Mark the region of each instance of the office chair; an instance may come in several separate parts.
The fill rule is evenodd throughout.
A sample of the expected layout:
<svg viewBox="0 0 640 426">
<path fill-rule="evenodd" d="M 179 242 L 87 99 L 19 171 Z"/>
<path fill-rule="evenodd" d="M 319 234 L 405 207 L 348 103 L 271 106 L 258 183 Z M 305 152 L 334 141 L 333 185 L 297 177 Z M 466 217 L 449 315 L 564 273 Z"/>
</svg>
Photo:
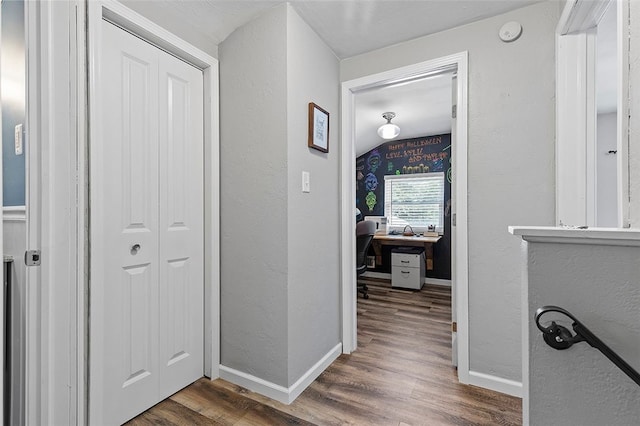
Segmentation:
<svg viewBox="0 0 640 426">
<path fill-rule="evenodd" d="M 361 221 L 356 224 L 356 272 L 358 277 L 366 271 L 367 267 L 366 263 L 367 257 L 367 253 L 371 244 L 376 228 L 375 222 L 369 221 Z M 363 283 L 358 282 L 357 285 L 358 292 L 362 293 L 364 299 L 368 299 L 368 287 Z"/>
</svg>

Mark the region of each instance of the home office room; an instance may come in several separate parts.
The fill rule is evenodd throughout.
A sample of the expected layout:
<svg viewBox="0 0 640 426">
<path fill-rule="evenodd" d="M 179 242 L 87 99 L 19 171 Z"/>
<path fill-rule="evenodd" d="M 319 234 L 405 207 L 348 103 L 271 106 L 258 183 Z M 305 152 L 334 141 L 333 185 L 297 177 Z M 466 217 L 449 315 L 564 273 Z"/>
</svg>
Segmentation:
<svg viewBox="0 0 640 426">
<path fill-rule="evenodd" d="M 358 92 L 354 96 L 355 201 L 356 209 L 355 227 L 356 245 L 358 352 L 368 353 L 377 368 L 394 371 L 400 376 L 409 371 L 419 371 L 444 384 L 455 377 L 456 356 L 455 335 L 452 331 L 451 229 L 452 209 L 452 127 L 455 123 L 456 70 L 444 69 L 405 81 L 398 81 Z M 496 395 L 483 395 L 490 400 Z"/>
</svg>

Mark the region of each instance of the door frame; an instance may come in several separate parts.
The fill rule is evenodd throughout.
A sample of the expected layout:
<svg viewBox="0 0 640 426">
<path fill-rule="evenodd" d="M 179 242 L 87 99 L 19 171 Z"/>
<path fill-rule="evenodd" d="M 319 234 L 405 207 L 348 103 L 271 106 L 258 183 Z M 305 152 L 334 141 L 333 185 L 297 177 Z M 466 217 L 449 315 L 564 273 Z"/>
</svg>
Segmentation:
<svg viewBox="0 0 640 426">
<path fill-rule="evenodd" d="M 628 32 L 629 0 L 599 0 L 592 2 L 572 0 L 566 3 L 556 29 L 556 221 L 556 225 L 582 225 L 595 226 L 597 222 L 597 171 L 595 159 L 597 146 L 596 129 L 596 84 L 595 80 L 597 27 L 608 7 L 617 7 L 617 45 L 618 53 L 617 112 L 617 187 L 618 227 L 629 228 L 629 164 L 628 160 L 629 134 L 629 86 L 628 82 L 629 58 L 628 52 L 629 42 Z"/>
<path fill-rule="evenodd" d="M 218 114 L 219 96 L 219 73 L 217 60 L 154 23 L 115 1 L 87 2 L 87 19 L 88 77 L 87 81 L 89 137 L 87 148 L 93 143 L 101 143 L 100 127 L 101 123 L 100 103 L 92 95 L 100 84 L 101 30 L 101 23 L 104 19 L 141 38 L 180 59 L 202 70 L 204 81 L 204 265 L 204 359 L 203 374 L 213 379 L 219 377 L 220 354 L 219 350 L 220 342 L 219 320 L 220 314 L 220 295 L 219 216 L 220 209 L 219 198 L 219 118 Z M 88 341 L 89 319 L 87 314 L 78 317 L 78 339 L 86 339 L 82 348 L 86 364 L 80 373 L 85 377 L 84 384 L 88 383 L 88 368 L 90 360 L 88 356 Z M 86 275 L 85 288 L 79 306 L 89 307 L 88 295 L 90 278 L 90 245 L 88 227 L 85 227 L 86 243 L 82 249 L 87 255 L 83 266 Z M 78 169 L 85 171 L 86 184 L 90 189 L 89 174 L 90 163 L 88 153 L 84 151 L 78 158 Z M 90 207 L 88 194 L 84 195 L 80 208 L 82 212 L 88 212 Z M 89 387 L 85 385 L 84 404 L 77 404 L 88 411 Z M 79 418 L 87 418 L 89 413 L 85 412 Z M 84 219 L 88 223 L 89 216 L 85 214 Z"/>
<path fill-rule="evenodd" d="M 355 260 L 356 247 L 354 230 L 355 214 L 355 95 L 360 91 L 373 89 L 446 71 L 457 71 L 457 105 L 456 140 L 452 142 L 452 171 L 454 178 L 452 189 L 452 195 L 455 199 L 456 210 L 452 218 L 456 224 L 455 239 L 452 239 L 452 257 L 455 257 L 455 265 L 452 271 L 452 289 L 455 293 L 458 352 L 458 380 L 463 383 L 469 383 L 468 285 L 467 168 L 468 60 L 468 52 L 464 51 L 459 53 L 343 82 L 341 89 L 342 121 L 340 158 L 341 170 L 341 225 L 340 229 L 342 304 L 342 331 L 343 353 L 349 354 L 357 348 L 357 321 L 356 308 L 357 302 Z"/>
</svg>

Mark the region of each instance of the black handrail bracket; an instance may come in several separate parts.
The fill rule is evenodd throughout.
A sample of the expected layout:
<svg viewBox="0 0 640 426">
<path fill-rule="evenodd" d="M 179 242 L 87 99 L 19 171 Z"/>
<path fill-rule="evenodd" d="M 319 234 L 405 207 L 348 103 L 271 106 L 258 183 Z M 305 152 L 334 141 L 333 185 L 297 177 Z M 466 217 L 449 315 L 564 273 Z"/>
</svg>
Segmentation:
<svg viewBox="0 0 640 426">
<path fill-rule="evenodd" d="M 575 317 L 571 313 L 564 309 L 556 306 L 544 306 L 536 310 L 534 319 L 537 327 L 543 334 L 543 339 L 548 345 L 557 350 L 564 350 L 570 348 L 573 344 L 584 341 L 601 352 L 633 381 L 640 386 L 640 374 Z M 572 327 L 575 335 L 567 328 L 552 321 L 546 327 L 541 324 L 542 316 L 550 312 L 557 312 L 567 317 L 572 320 Z"/>
</svg>

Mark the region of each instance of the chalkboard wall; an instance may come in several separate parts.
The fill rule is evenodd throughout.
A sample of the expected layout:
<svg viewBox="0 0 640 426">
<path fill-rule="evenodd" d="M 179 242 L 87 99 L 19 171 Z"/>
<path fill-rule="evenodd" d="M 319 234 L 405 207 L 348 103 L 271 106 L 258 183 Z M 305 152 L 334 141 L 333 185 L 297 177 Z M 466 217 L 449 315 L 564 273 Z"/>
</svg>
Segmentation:
<svg viewBox="0 0 640 426">
<path fill-rule="evenodd" d="M 384 175 L 398 175 L 431 172 L 445 172 L 445 180 L 444 203 L 445 207 L 444 230 L 443 238 L 434 246 L 434 270 L 426 272 L 428 277 L 451 280 L 451 222 L 450 207 L 451 185 L 451 166 L 450 162 L 451 146 L 451 134 L 446 134 L 430 136 L 386 142 L 356 159 L 356 205 L 364 216 L 384 216 Z M 390 248 L 385 246 L 383 254 L 383 265 L 375 269 L 380 272 L 390 272 Z"/>
</svg>

